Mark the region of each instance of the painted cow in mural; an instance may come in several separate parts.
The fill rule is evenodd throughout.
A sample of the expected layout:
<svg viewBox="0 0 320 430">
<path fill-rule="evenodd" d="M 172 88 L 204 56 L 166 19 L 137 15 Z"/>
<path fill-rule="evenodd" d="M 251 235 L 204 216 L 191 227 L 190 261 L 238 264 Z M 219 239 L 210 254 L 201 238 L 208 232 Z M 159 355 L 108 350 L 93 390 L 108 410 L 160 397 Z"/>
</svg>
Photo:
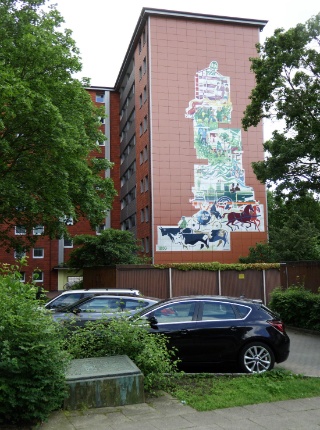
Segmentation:
<svg viewBox="0 0 320 430">
<path fill-rule="evenodd" d="M 178 227 L 159 227 L 162 236 L 168 236 L 171 240 L 173 242 L 176 235 L 183 232 L 184 233 L 192 233 L 192 230 L 188 228 L 182 229 Z"/>
<path fill-rule="evenodd" d="M 202 249 L 205 247 L 209 248 L 209 237 L 207 234 L 195 233 L 178 233 L 174 238 L 174 242 L 177 244 L 182 244 L 184 248 L 190 249 L 189 248 L 189 247 L 198 246 L 200 243 L 200 249 Z"/>
<path fill-rule="evenodd" d="M 219 246 L 222 242 L 224 247 L 228 241 L 228 233 L 226 230 L 222 229 L 217 229 L 219 230 L 212 230 L 208 241 L 212 243 L 217 241 L 220 242 L 216 245 Z"/>
</svg>

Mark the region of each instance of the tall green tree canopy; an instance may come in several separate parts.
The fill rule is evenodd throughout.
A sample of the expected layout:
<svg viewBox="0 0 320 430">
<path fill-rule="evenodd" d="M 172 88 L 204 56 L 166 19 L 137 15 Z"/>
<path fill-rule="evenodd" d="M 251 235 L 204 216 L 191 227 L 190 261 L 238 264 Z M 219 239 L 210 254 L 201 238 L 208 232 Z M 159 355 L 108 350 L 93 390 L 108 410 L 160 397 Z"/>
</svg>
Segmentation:
<svg viewBox="0 0 320 430">
<path fill-rule="evenodd" d="M 316 260 L 320 260 L 320 203 L 311 194 L 292 199 L 279 197 L 274 192 L 268 191 L 267 195 L 268 209 L 268 227 L 269 239 L 268 243 L 257 243 L 255 247 L 250 247 L 248 257 L 240 257 L 239 261 L 243 263 L 272 262 L 289 261 Z"/>
<path fill-rule="evenodd" d="M 112 181 L 101 175 L 113 165 L 108 161 L 99 157 L 88 162 L 89 152 L 98 148 L 97 142 L 103 142 L 105 138 L 99 129 L 102 112 L 94 107 L 85 88 L 89 80 L 79 81 L 71 76 L 82 69 L 80 57 L 70 30 L 62 28 L 64 21 L 55 7 L 46 8 L 46 0 L 1 0 L 0 5 L 0 209 L 0 245 L 17 246 L 19 240 L 30 241 L 32 229 L 38 225 L 45 226 L 45 234 L 51 237 L 60 237 L 67 231 L 63 219 L 71 217 L 76 220 L 83 215 L 88 218 L 92 226 L 98 225 L 111 207 L 115 193 Z M 27 235 L 13 237 L 10 233 L 15 225 L 22 226 L 26 229 Z"/>
<path fill-rule="evenodd" d="M 267 184 L 274 183 L 278 194 L 304 195 L 309 192 L 320 192 L 320 48 L 320 13 L 306 22 L 288 30 L 277 29 L 272 37 L 266 39 L 264 45 L 257 45 L 259 57 L 251 59 L 251 66 L 256 78 L 256 86 L 252 91 L 250 97 L 251 101 L 244 112 L 243 125 L 246 131 L 250 126 L 257 126 L 261 119 L 266 118 L 280 120 L 284 125 L 284 130 L 273 132 L 272 138 L 263 144 L 266 152 L 266 160 L 253 163 L 254 172 L 260 181 Z"/>
<path fill-rule="evenodd" d="M 138 244 L 136 239 L 131 232 L 113 229 L 109 228 L 97 236 L 91 235 L 79 235 L 74 237 L 73 243 L 80 246 L 71 251 L 68 263 L 69 266 L 75 268 L 80 268 L 98 266 L 106 266 L 120 264 L 139 264 L 147 262 L 147 258 L 138 256 L 137 253 L 142 250 Z"/>
</svg>

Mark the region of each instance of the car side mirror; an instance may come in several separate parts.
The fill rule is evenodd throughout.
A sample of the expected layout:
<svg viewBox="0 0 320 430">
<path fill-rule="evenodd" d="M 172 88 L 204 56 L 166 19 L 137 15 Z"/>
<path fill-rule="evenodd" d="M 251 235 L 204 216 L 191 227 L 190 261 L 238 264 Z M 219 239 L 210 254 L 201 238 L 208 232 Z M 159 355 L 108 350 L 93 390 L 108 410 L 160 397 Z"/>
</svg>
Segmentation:
<svg viewBox="0 0 320 430">
<path fill-rule="evenodd" d="M 151 327 L 156 326 L 158 323 L 158 321 L 155 316 L 150 316 L 148 319 L 148 321 Z"/>
</svg>

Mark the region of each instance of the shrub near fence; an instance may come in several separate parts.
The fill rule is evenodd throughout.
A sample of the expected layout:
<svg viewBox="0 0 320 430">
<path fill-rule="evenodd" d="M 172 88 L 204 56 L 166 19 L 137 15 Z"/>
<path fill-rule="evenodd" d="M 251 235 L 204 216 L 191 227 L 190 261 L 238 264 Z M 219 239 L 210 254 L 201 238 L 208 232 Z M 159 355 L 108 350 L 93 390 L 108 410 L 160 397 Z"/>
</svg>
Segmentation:
<svg viewBox="0 0 320 430">
<path fill-rule="evenodd" d="M 283 321 L 287 324 L 295 327 L 313 330 L 320 331 L 320 294 L 313 293 L 300 286 L 291 286 L 286 289 L 277 288 L 272 292 L 269 307 L 273 310 L 280 314 Z"/>
</svg>

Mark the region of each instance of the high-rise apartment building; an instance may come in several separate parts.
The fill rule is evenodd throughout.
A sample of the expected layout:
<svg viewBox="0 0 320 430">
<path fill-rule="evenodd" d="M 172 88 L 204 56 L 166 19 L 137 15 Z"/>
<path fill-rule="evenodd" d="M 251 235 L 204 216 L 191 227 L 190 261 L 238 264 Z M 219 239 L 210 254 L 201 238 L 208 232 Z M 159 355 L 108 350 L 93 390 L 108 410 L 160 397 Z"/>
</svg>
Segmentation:
<svg viewBox="0 0 320 430">
<path fill-rule="evenodd" d="M 91 87 L 87 89 L 94 103 L 105 106 L 106 118 L 101 127 L 107 139 L 95 156 L 106 157 L 115 164 L 110 173 L 118 193 L 110 215 L 101 228 L 118 228 L 132 231 L 141 242 L 145 252 L 157 264 L 175 262 L 216 262 L 231 263 L 248 254 L 249 247 L 267 239 L 266 189 L 255 177 L 250 163 L 263 159 L 263 134 L 262 125 L 245 132 L 241 127 L 241 120 L 251 91 L 255 84 L 254 74 L 250 70 L 250 58 L 257 55 L 255 46 L 266 21 L 144 8 L 137 23 L 114 87 Z M 43 284 L 46 289 L 55 290 L 75 274 L 62 268 L 70 250 L 65 243 L 41 238 L 37 245 L 43 247 L 44 257 L 36 261 L 38 268 L 43 263 Z M 91 230 L 84 220 L 74 226 L 70 226 L 71 234 L 83 234 Z M 28 262 L 33 270 L 35 262 L 31 257 Z"/>
</svg>

